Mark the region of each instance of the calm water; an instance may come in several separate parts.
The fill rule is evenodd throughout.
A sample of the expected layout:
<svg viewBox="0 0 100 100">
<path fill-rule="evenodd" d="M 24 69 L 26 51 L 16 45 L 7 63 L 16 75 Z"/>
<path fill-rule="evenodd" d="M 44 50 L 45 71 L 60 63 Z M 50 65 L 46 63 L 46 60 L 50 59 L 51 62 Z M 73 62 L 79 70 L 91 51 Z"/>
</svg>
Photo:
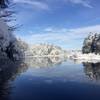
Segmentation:
<svg viewBox="0 0 100 100">
<path fill-rule="evenodd" d="M 68 60 L 64 60 L 57 58 L 32 58 L 34 59 L 29 59 L 26 61 L 25 62 L 27 63 L 17 62 L 13 62 L 6 60 L 0 60 L 0 100 L 100 100 L 100 63 L 95 63 L 97 64 L 91 63 L 84 63 L 78 64 L 72 61 Z"/>
</svg>

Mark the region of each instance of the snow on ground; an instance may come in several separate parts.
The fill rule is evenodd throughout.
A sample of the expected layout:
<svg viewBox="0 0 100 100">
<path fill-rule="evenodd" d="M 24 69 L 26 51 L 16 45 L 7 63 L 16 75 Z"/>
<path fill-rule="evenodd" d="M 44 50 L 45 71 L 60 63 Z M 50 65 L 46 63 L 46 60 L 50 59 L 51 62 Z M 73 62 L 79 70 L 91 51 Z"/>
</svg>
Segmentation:
<svg viewBox="0 0 100 100">
<path fill-rule="evenodd" d="M 69 57 L 70 59 L 74 60 L 74 61 L 79 63 L 84 62 L 94 62 L 92 63 L 100 62 L 100 55 L 98 54 L 91 53 L 85 54 L 80 53 L 82 52 L 74 52 L 70 54 Z"/>
</svg>

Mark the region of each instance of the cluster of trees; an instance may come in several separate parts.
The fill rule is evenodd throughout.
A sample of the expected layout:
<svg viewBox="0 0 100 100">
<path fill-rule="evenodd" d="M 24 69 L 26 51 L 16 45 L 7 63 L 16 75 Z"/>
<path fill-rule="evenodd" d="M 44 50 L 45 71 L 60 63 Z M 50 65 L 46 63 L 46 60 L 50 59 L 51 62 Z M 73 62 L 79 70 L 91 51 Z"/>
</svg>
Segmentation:
<svg viewBox="0 0 100 100">
<path fill-rule="evenodd" d="M 39 45 L 34 45 L 31 47 L 31 51 L 33 56 L 37 55 L 38 56 L 51 55 L 60 55 L 65 53 L 64 50 L 63 51 L 60 47 L 48 44 L 37 44 Z"/>
<path fill-rule="evenodd" d="M 84 53 L 91 53 L 100 54 L 100 34 L 94 33 L 90 33 L 92 34 L 89 34 L 87 38 L 85 38 L 82 49 L 83 54 Z"/>
</svg>

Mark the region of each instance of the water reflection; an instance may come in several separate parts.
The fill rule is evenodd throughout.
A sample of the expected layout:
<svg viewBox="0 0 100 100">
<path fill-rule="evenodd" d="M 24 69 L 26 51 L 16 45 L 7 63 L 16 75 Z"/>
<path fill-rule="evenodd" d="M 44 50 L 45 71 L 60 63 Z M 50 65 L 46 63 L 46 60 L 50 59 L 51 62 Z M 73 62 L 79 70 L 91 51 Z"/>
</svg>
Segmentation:
<svg viewBox="0 0 100 100">
<path fill-rule="evenodd" d="M 0 100 L 4 99 L 8 99 L 8 95 L 10 94 L 10 91 L 12 87 L 11 88 L 10 82 L 14 80 L 19 74 L 20 76 L 20 73 L 25 72 L 27 70 L 27 66 L 23 63 L 19 62 L 13 62 L 8 59 L 0 59 Z"/>
<path fill-rule="evenodd" d="M 85 75 L 86 73 L 87 77 L 88 75 L 90 79 L 96 80 L 100 80 L 100 63 L 83 63 Z"/>
<path fill-rule="evenodd" d="M 85 62 L 86 63 L 96 63 L 100 62 L 99 60 L 93 60 L 81 59 L 70 59 L 76 64 L 80 64 Z"/>
<path fill-rule="evenodd" d="M 11 82 L 15 80 L 17 76 L 26 71 L 30 66 L 34 67 L 38 68 L 36 67 L 42 68 L 46 67 L 50 67 L 52 66 L 61 64 L 61 63 L 65 60 L 58 57 L 53 57 L 49 58 L 45 57 L 43 58 L 34 58 L 26 59 L 24 62 L 20 61 L 16 61 L 14 62 L 8 59 L 0 59 L 0 100 L 4 99 L 8 99 L 10 93 L 12 88 L 14 87 L 11 86 Z"/>
<path fill-rule="evenodd" d="M 25 60 L 24 62 L 20 61 L 13 62 L 9 60 L 0 59 L 0 100 L 2 100 L 12 98 L 11 100 L 20 100 L 15 98 L 18 97 L 22 97 L 25 99 L 28 100 L 26 98 L 30 97 L 30 93 L 32 98 L 36 96 L 38 96 L 36 97 L 42 96 L 41 93 L 44 93 L 43 97 L 44 96 L 45 98 L 45 94 L 48 90 L 52 95 L 53 90 L 55 93 L 59 93 L 58 92 L 63 94 L 64 92 L 59 91 L 55 91 L 59 88 L 62 88 L 62 91 L 65 90 L 67 91 L 64 93 L 69 93 L 70 90 L 70 88 L 68 92 L 67 89 L 71 86 L 68 86 L 68 82 L 72 82 L 73 90 L 75 91 L 74 93 L 76 93 L 76 90 L 74 90 L 75 87 L 75 89 L 79 88 L 79 90 L 82 86 L 82 83 L 78 88 L 78 84 L 76 88 L 76 84 L 75 86 L 73 82 L 77 82 L 78 83 L 81 79 L 83 83 L 88 80 L 87 79 L 85 76 L 89 76 L 90 79 L 96 80 L 100 80 L 100 63 L 88 63 L 84 62 L 84 63 L 78 65 L 71 62 L 67 62 L 67 59 L 58 57 L 38 57 L 35 57 L 26 59 Z M 15 82 L 17 88 L 13 87 L 14 83 Z M 51 66 L 57 66 L 50 69 L 47 67 L 53 67 Z M 16 80 L 19 78 L 18 76 L 23 76 L 22 77 L 20 77 L 20 80 Z M 84 65 L 84 74 L 83 71 L 83 67 Z M 87 88 L 88 87 L 86 83 L 86 90 Z M 13 91 L 11 90 L 15 90 L 14 93 L 12 93 Z M 26 74 L 20 74 L 24 72 Z M 34 69 L 36 68 L 41 68 L 39 69 Z M 71 93 L 73 93 L 74 92 L 72 90 Z M 39 89 L 43 87 L 43 89 Z M 57 87 L 55 86 L 60 85 Z M 26 97 L 24 98 L 24 95 Z M 42 98 L 38 99 L 40 100 Z M 48 69 L 44 69 L 47 68 L 48 68 Z M 54 82 L 51 81 L 53 80 Z M 48 87 L 51 86 L 50 88 Z M 48 98 L 48 93 L 47 96 Z M 81 65 L 83 64 L 83 66 Z M 16 78 L 17 76 L 18 78 Z M 58 66 L 59 65 L 61 66 Z M 29 91 L 26 91 L 27 90 Z M 80 94 L 80 91 L 79 92 Z M 65 96 L 66 98 L 66 95 Z M 12 97 L 9 97 L 10 96 Z M 16 99 L 13 99 L 14 98 Z"/>
<path fill-rule="evenodd" d="M 65 58 L 55 57 L 34 57 L 26 59 L 25 58 L 25 63 L 29 66 L 40 68 L 48 67 L 52 67 L 53 66 L 62 64 L 62 61 L 63 63 L 66 59 Z"/>
</svg>

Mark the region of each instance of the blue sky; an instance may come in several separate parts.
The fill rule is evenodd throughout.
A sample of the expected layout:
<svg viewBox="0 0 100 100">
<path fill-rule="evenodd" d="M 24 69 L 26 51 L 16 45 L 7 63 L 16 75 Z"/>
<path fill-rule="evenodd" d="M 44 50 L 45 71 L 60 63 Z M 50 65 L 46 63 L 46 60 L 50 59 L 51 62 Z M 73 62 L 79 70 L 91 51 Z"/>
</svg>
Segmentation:
<svg viewBox="0 0 100 100">
<path fill-rule="evenodd" d="M 85 37 L 90 33 L 88 32 L 100 32 L 100 0 L 11 0 L 16 4 L 14 8 L 14 9 L 17 13 L 16 16 L 17 21 L 14 23 L 22 25 L 22 27 L 16 31 L 15 30 L 16 35 L 26 41 L 31 44 L 43 43 L 47 43 L 54 44 L 60 46 L 64 48 L 71 49 L 76 48 L 74 49 L 81 48 L 84 38 Z"/>
</svg>

